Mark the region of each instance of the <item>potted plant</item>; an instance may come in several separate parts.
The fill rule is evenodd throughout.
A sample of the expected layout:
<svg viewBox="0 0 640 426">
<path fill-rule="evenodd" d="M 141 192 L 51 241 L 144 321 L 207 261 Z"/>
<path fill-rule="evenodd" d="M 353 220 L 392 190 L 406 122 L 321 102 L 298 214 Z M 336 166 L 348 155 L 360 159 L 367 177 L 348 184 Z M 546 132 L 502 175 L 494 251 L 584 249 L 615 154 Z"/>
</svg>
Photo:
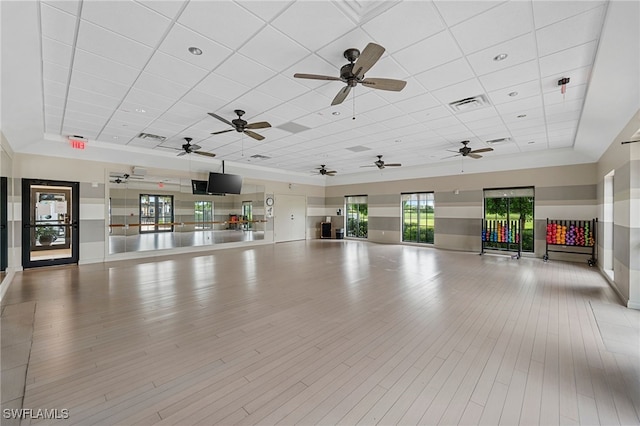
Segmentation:
<svg viewBox="0 0 640 426">
<path fill-rule="evenodd" d="M 35 234 L 36 238 L 42 246 L 49 246 L 57 239 L 58 235 L 58 231 L 57 227 L 49 226 L 39 226 L 35 228 Z"/>
</svg>

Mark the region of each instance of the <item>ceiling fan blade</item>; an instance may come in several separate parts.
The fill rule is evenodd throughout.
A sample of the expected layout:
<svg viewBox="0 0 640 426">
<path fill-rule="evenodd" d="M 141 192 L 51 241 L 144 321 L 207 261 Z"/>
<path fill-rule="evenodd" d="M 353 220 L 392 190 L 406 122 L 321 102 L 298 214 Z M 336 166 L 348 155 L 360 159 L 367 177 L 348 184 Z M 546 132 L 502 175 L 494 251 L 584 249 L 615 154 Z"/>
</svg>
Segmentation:
<svg viewBox="0 0 640 426">
<path fill-rule="evenodd" d="M 361 53 L 359 57 L 354 64 L 353 69 L 353 74 L 358 78 L 362 78 L 367 71 L 378 61 L 385 51 L 385 48 L 377 44 L 373 43 L 369 43 Z"/>
<path fill-rule="evenodd" d="M 331 104 L 332 106 L 340 104 L 345 100 L 351 89 L 351 87 L 350 86 L 346 86 L 342 89 L 341 89 L 333 100 Z"/>
<path fill-rule="evenodd" d="M 334 174 L 338 172 L 336 171 L 328 171 L 325 173 L 330 174 Z"/>
<path fill-rule="evenodd" d="M 212 158 L 216 156 L 216 154 L 215 153 L 205 152 L 197 151 L 193 151 L 193 153 L 204 156 L 210 157 Z"/>
<path fill-rule="evenodd" d="M 383 78 L 368 78 L 361 81 L 364 86 L 372 88 L 381 90 L 394 91 L 401 91 L 406 86 L 407 82 L 402 80 L 391 79 Z"/>
<path fill-rule="evenodd" d="M 474 153 L 489 152 L 495 150 L 492 148 L 481 148 L 483 149 L 479 149 L 470 151 L 470 154 Z"/>
<path fill-rule="evenodd" d="M 378 166 L 374 164 L 372 165 L 366 165 L 360 166 L 361 168 L 364 167 L 378 167 Z"/>
<path fill-rule="evenodd" d="M 384 166 L 387 167 L 399 167 L 402 165 L 399 163 L 385 163 Z"/>
<path fill-rule="evenodd" d="M 478 154 L 475 154 L 471 152 L 469 153 L 464 157 L 468 157 L 475 158 L 477 160 L 478 158 L 482 158 L 482 155 Z"/>
<path fill-rule="evenodd" d="M 183 156 L 187 154 L 187 152 L 185 151 L 178 153 L 177 156 Z"/>
<path fill-rule="evenodd" d="M 234 125 L 229 121 L 222 117 L 221 117 L 214 113 L 207 113 L 211 116 L 233 127 Z"/>
<path fill-rule="evenodd" d="M 455 155 L 444 157 L 441 159 L 446 159 L 455 157 L 460 156 L 461 156 L 461 154 L 457 154 Z M 450 151 L 448 152 L 452 152 L 454 151 Z"/>
<path fill-rule="evenodd" d="M 202 147 L 196 144 L 192 144 L 194 145 L 190 145 L 189 148 L 192 151 L 198 150 L 203 148 Z"/>
<path fill-rule="evenodd" d="M 311 74 L 298 73 L 294 74 L 295 79 L 296 78 L 311 79 L 318 80 L 339 81 L 340 81 L 340 78 L 336 77 L 321 75 Z"/>
<path fill-rule="evenodd" d="M 244 133 L 253 138 L 260 141 L 264 139 L 265 139 L 265 137 L 254 132 L 247 130 L 245 130 Z"/>
<path fill-rule="evenodd" d="M 335 173 L 327 172 L 326 175 L 329 176 L 335 176 Z"/>
<path fill-rule="evenodd" d="M 214 135 L 230 132 L 236 130 L 234 129 L 227 129 L 229 130 L 225 130 L 211 133 L 213 135 Z"/>
<path fill-rule="evenodd" d="M 270 123 L 266 122 L 257 122 L 255 123 L 247 124 L 245 127 L 245 129 L 254 129 L 269 128 L 271 127 Z"/>
</svg>

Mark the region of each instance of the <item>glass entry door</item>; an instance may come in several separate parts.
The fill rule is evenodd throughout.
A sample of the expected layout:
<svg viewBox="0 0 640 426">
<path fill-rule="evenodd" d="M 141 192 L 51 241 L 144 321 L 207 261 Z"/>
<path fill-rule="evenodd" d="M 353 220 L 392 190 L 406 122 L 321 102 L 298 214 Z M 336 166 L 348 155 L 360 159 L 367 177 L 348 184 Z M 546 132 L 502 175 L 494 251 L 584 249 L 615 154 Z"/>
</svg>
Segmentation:
<svg viewBox="0 0 640 426">
<path fill-rule="evenodd" d="M 22 179 L 22 213 L 23 227 L 22 238 L 23 268 L 77 263 L 79 255 L 79 184 L 75 182 L 51 181 L 28 179 Z"/>
</svg>

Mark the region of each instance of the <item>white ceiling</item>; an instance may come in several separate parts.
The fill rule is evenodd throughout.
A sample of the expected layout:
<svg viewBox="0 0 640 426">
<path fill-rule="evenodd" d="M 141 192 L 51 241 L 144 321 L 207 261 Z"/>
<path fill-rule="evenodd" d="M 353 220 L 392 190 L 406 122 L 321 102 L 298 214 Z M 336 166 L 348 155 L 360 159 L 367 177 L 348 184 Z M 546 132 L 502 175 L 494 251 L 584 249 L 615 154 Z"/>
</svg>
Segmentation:
<svg viewBox="0 0 640 426">
<path fill-rule="evenodd" d="M 380 153 L 388 163 L 402 163 L 404 167 L 460 163 L 459 158 L 449 158 L 465 139 L 473 149 L 495 148 L 480 160 L 464 159 L 477 164 L 520 156 L 540 155 L 579 149 L 576 140 L 596 58 L 609 3 L 605 1 L 340 1 L 75 1 L 3 2 L 3 24 L 9 20 L 32 20 L 40 52 L 24 51 L 24 41 L 3 39 L 3 52 L 14 50 L 8 58 L 35 55 L 39 69 L 21 69 L 22 78 L 32 78 L 43 108 L 34 108 L 44 140 L 59 141 L 70 135 L 82 135 L 92 144 L 117 149 L 131 165 L 142 155 L 174 156 L 186 136 L 206 150 L 217 154 L 217 159 L 308 175 L 322 163 L 340 175 L 371 172 L 370 166 Z M 379 43 L 387 50 L 366 76 L 407 80 L 407 87 L 402 92 L 387 92 L 358 86 L 341 106 L 330 107 L 332 99 L 343 86 L 343 82 L 293 79 L 294 72 L 339 76 L 346 48 L 364 49 L 368 42 Z M 235 109 L 245 109 L 247 122 L 268 121 L 273 127 L 255 131 L 266 137 L 261 143 L 238 132 L 210 135 L 230 127 L 206 114 L 211 111 L 231 121 Z M 457 114 L 447 106 L 451 101 L 484 94 L 488 106 Z M 27 151 L 28 140 L 8 139 L 16 152 Z M 137 138 L 141 132 L 165 136 L 165 142 Z M 557 81 L 563 77 L 571 78 L 563 96 Z M 488 145 L 487 140 L 510 137 L 510 142 Z M 204 51 L 199 57 L 189 53 L 188 48 L 194 46 Z M 506 60 L 494 61 L 495 55 L 506 53 Z M 4 78 L 3 92 L 12 92 Z M 251 158 L 257 154 L 270 158 Z"/>
</svg>

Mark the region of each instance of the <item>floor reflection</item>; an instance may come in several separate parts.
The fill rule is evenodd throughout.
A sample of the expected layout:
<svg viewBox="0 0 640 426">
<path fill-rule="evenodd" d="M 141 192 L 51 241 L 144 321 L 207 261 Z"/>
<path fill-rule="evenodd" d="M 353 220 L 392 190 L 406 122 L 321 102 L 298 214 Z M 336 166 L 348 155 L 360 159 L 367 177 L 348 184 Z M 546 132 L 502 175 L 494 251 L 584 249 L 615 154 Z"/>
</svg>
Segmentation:
<svg viewBox="0 0 640 426">
<path fill-rule="evenodd" d="M 190 247 L 235 242 L 255 241 L 264 239 L 264 231 L 242 230 L 204 230 L 206 231 L 182 232 L 178 233 L 174 232 L 131 235 L 132 236 L 109 236 L 109 254 L 113 254 L 130 252 L 168 249 L 182 247 Z"/>
</svg>

